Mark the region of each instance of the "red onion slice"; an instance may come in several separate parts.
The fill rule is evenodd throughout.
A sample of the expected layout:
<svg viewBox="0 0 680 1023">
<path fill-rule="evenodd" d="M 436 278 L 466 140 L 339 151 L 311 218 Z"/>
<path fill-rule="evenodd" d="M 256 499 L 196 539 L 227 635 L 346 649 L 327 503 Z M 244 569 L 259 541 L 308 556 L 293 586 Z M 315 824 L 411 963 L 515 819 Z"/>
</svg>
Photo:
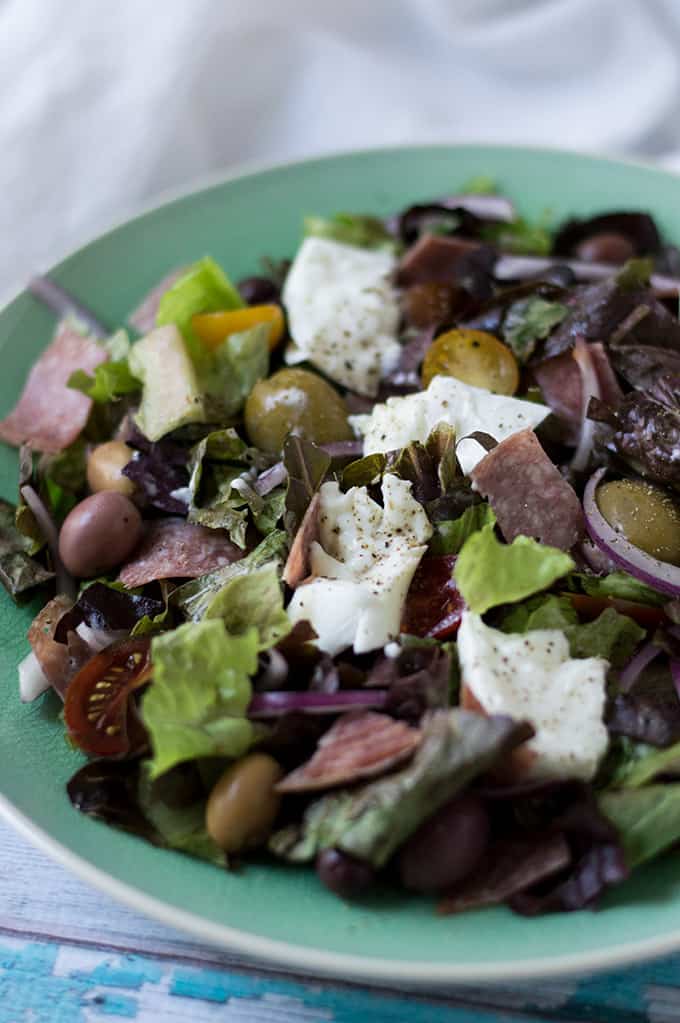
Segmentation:
<svg viewBox="0 0 680 1023">
<path fill-rule="evenodd" d="M 641 581 L 660 592 L 676 597 L 680 595 L 680 567 L 658 560 L 633 545 L 607 522 L 597 506 L 596 493 L 597 487 L 607 471 L 606 466 L 594 472 L 585 489 L 583 504 L 587 530 L 592 540 L 619 566 Z"/>
<path fill-rule="evenodd" d="M 452 209 L 463 209 L 482 220 L 499 221 L 509 223 L 514 221 L 517 217 L 517 211 L 512 202 L 504 196 L 477 194 L 458 194 L 435 200 L 435 204 Z"/>
<path fill-rule="evenodd" d="M 21 495 L 33 514 L 47 543 L 53 563 L 56 577 L 57 594 L 64 594 L 75 600 L 76 588 L 75 582 L 64 566 L 59 553 L 59 541 L 57 528 L 49 512 L 34 488 L 30 485 L 25 485 L 20 488 Z"/>
<path fill-rule="evenodd" d="M 572 354 L 578 368 L 581 380 L 581 415 L 579 441 L 571 462 L 572 469 L 576 472 L 580 472 L 586 469 L 591 452 L 595 423 L 586 416 L 591 397 L 601 399 L 601 391 L 595 367 L 590 352 L 589 347 L 582 337 L 577 337 Z"/>
<path fill-rule="evenodd" d="M 258 495 L 262 497 L 268 494 L 287 479 L 287 472 L 283 462 L 279 462 L 262 472 L 253 483 L 253 488 Z"/>
<path fill-rule="evenodd" d="M 621 692 L 625 693 L 629 692 L 637 679 L 644 669 L 662 653 L 661 647 L 657 646 L 654 642 L 650 641 L 642 646 L 630 659 L 621 670 L 618 679 L 618 685 Z"/>
<path fill-rule="evenodd" d="M 34 296 L 39 299 L 61 319 L 72 316 L 85 325 L 90 333 L 96 337 L 107 337 L 111 332 L 97 318 L 94 313 L 47 275 L 33 277 L 29 282 L 27 290 Z"/>
<path fill-rule="evenodd" d="M 501 281 L 511 280 L 534 275 L 558 265 L 565 266 L 572 270 L 578 280 L 595 282 L 614 276 L 621 270 L 621 265 L 590 262 L 559 257 L 519 256 L 508 254 L 501 254 L 494 267 L 494 276 Z M 657 297 L 676 297 L 680 292 L 680 278 L 654 272 L 650 278 L 650 285 Z"/>
<path fill-rule="evenodd" d="M 289 691 L 269 692 L 256 694 L 249 705 L 248 716 L 255 719 L 273 718 L 292 711 L 300 711 L 316 714 L 334 714 L 356 709 L 373 709 L 383 707 L 388 699 L 386 690 L 372 689 L 370 690 L 345 690 L 333 693 Z"/>
<path fill-rule="evenodd" d="M 680 661 L 671 658 L 670 665 L 670 669 L 675 688 L 679 698 L 680 698 Z"/>
</svg>

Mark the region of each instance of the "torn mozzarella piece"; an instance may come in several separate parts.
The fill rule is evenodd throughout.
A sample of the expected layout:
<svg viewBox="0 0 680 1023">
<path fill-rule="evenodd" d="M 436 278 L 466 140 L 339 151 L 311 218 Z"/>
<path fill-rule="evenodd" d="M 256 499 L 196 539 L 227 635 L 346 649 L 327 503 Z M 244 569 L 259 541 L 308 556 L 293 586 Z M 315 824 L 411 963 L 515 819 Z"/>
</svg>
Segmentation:
<svg viewBox="0 0 680 1023">
<path fill-rule="evenodd" d="M 309 361 L 336 382 L 360 394 L 373 395 L 377 393 L 380 379 L 396 365 L 401 349 L 397 339 L 399 316 L 398 294 L 392 282 L 396 261 L 393 253 L 383 250 L 370 250 L 311 236 L 303 242 L 287 276 L 282 296 L 293 344 L 288 347 L 285 357 L 288 364 Z"/>
<path fill-rule="evenodd" d="M 535 737 L 525 745 L 530 754 L 526 777 L 535 780 L 575 778 L 591 781 L 608 746 L 608 733 L 603 721 L 607 661 L 600 658 L 571 659 L 567 637 L 559 630 L 536 630 L 521 634 L 506 634 L 485 625 L 479 615 L 466 611 L 456 638 L 463 686 L 487 714 L 505 714 L 517 720 L 528 720 L 535 729 Z"/>
<path fill-rule="evenodd" d="M 325 483 L 320 492 L 319 541 L 312 542 L 310 553 L 311 581 L 298 586 L 287 610 L 292 622 L 308 620 L 317 633 L 319 647 L 333 656 L 351 646 L 357 654 L 380 648 L 398 636 L 404 601 L 413 576 L 433 530 L 422 507 L 411 495 L 411 483 L 387 473 L 382 484 L 384 508 L 372 500 L 365 487 L 352 488 L 343 495 L 337 483 Z"/>
<path fill-rule="evenodd" d="M 399 449 L 414 441 L 425 442 L 433 428 L 440 423 L 446 423 L 454 428 L 459 440 L 476 431 L 486 432 L 499 442 L 522 430 L 536 427 L 551 412 L 547 406 L 493 393 L 483 388 L 474 387 L 452 377 L 437 376 L 431 382 L 427 390 L 412 395 L 389 398 L 385 403 L 377 404 L 369 415 L 351 416 L 350 420 L 356 432 L 363 436 L 365 455 Z M 487 452 L 476 440 L 468 439 L 457 445 L 457 456 L 464 473 L 468 475 Z"/>
</svg>

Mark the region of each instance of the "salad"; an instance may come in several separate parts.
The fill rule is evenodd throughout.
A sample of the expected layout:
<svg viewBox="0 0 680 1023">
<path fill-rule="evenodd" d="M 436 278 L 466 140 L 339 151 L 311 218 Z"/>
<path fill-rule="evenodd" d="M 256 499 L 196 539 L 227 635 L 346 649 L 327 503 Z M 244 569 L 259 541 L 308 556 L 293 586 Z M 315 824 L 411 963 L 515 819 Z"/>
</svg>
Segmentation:
<svg viewBox="0 0 680 1023">
<path fill-rule="evenodd" d="M 45 277 L 31 286 L 61 316 L 53 340 L 34 364 L 15 408 L 0 422 L 0 439 L 19 448 L 18 503 L 0 502 L 0 578 L 15 601 L 40 592 L 44 603 L 28 633 L 31 651 L 19 667 L 20 699 L 31 701 L 52 689 L 63 702 L 64 739 L 85 755 L 65 789 L 77 810 L 158 844 L 231 868 L 268 858 L 314 867 L 320 883 L 346 899 L 396 887 L 435 898 L 442 914 L 501 903 L 524 915 L 589 908 L 640 865 L 672 849 L 680 839 L 680 250 L 665 242 L 649 214 L 614 210 L 556 226 L 530 223 L 484 178 L 454 194 L 422 202 L 389 217 L 348 214 L 307 218 L 299 249 L 235 285 L 212 257 L 173 270 L 115 332 Z"/>
</svg>

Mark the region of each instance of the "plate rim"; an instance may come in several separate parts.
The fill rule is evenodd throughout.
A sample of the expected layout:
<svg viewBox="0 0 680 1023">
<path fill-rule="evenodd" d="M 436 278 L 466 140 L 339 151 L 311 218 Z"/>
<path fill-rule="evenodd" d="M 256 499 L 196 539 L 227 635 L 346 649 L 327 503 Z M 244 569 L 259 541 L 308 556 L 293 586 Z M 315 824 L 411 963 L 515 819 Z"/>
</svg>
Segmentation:
<svg viewBox="0 0 680 1023">
<path fill-rule="evenodd" d="M 220 923 L 172 905 L 127 882 L 118 879 L 61 843 L 0 792 L 0 817 L 47 856 L 96 889 L 135 910 L 213 946 L 250 957 L 270 965 L 281 965 L 309 974 L 365 983 L 406 982 L 414 986 L 508 982 L 569 977 L 586 969 L 589 974 L 667 955 L 680 949 L 680 927 L 660 937 L 646 938 L 602 950 L 517 960 L 507 959 L 500 963 L 427 963 L 326 951 L 257 935 Z M 43 272 L 49 274 L 93 244 L 125 226 L 168 205 L 240 179 L 308 164 L 330 162 L 338 159 L 412 150 L 478 150 L 493 154 L 501 151 L 541 156 L 563 155 L 615 166 L 641 170 L 680 181 L 680 169 L 666 168 L 648 160 L 553 146 L 474 142 L 449 142 L 438 140 L 351 148 L 306 155 L 280 161 L 262 160 L 247 161 L 203 175 L 182 186 L 160 190 L 151 199 L 134 204 L 126 213 L 107 222 L 97 232 L 84 238 L 76 247 L 63 253 Z M 0 313 L 28 291 L 25 284 L 0 297 Z"/>
</svg>

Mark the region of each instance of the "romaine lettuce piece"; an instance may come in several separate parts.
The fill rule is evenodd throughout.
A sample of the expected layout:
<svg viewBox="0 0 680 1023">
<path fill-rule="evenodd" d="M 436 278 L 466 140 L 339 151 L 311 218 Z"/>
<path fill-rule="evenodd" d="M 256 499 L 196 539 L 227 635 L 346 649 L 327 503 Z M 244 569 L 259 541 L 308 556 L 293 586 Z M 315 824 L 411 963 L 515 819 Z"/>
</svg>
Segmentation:
<svg viewBox="0 0 680 1023">
<path fill-rule="evenodd" d="M 246 752 L 254 737 L 253 725 L 244 717 L 252 695 L 250 677 L 257 669 L 258 634 L 254 627 L 239 636 L 229 636 L 221 619 L 186 624 L 152 639 L 153 680 L 142 701 L 142 715 L 150 736 L 153 754 L 150 764 L 150 779 L 154 779 L 178 763 L 209 756 L 239 757 Z"/>
<path fill-rule="evenodd" d="M 308 862 L 323 848 L 336 847 L 379 868 L 385 864 L 396 849 L 429 817 L 467 785 L 474 777 L 490 769 L 495 762 L 531 734 L 531 729 L 506 717 L 488 717 L 459 709 L 435 712 L 425 721 L 423 742 L 408 765 L 378 780 L 328 794 L 308 807 L 301 825 L 292 825 L 274 834 L 268 844 L 272 852 L 293 862 Z"/>
<path fill-rule="evenodd" d="M 459 554 L 454 573 L 456 583 L 470 610 L 480 614 L 492 607 L 521 600 L 551 586 L 555 581 L 574 569 L 574 562 L 568 554 L 524 536 L 519 536 L 510 544 L 501 543 L 496 537 L 493 524 L 488 524 L 468 538 Z"/>
<path fill-rule="evenodd" d="M 211 257 L 204 257 L 193 264 L 178 278 L 160 299 L 156 321 L 157 327 L 173 323 L 179 329 L 188 345 L 192 357 L 199 355 L 205 350 L 191 327 L 191 319 L 195 314 L 242 308 L 244 304 L 237 290 L 219 265 Z"/>
<path fill-rule="evenodd" d="M 437 522 L 434 526 L 435 531 L 430 544 L 430 553 L 437 555 L 454 555 L 459 553 L 469 537 L 487 525 L 494 526 L 496 519 L 495 514 L 488 503 L 481 503 L 468 507 L 458 519 Z"/>
<path fill-rule="evenodd" d="M 599 797 L 599 808 L 618 829 L 628 864 L 632 868 L 652 859 L 680 840 L 680 784 L 654 785 L 637 789 L 623 789 L 619 791 L 605 791 Z"/>
<path fill-rule="evenodd" d="M 201 423 L 206 421 L 204 401 L 195 370 L 177 326 L 169 325 L 156 329 L 133 346 L 129 357 L 130 371 L 143 382 L 142 400 L 136 418 L 137 425 L 149 440 L 156 441 L 173 430 L 190 423 Z"/>
<path fill-rule="evenodd" d="M 259 650 L 267 650 L 285 637 L 291 630 L 292 626 L 283 606 L 283 598 L 277 563 L 271 562 L 249 573 L 233 576 L 215 595 L 205 611 L 205 619 L 221 618 L 230 634 L 240 634 L 251 628 L 257 629 Z"/>
</svg>

